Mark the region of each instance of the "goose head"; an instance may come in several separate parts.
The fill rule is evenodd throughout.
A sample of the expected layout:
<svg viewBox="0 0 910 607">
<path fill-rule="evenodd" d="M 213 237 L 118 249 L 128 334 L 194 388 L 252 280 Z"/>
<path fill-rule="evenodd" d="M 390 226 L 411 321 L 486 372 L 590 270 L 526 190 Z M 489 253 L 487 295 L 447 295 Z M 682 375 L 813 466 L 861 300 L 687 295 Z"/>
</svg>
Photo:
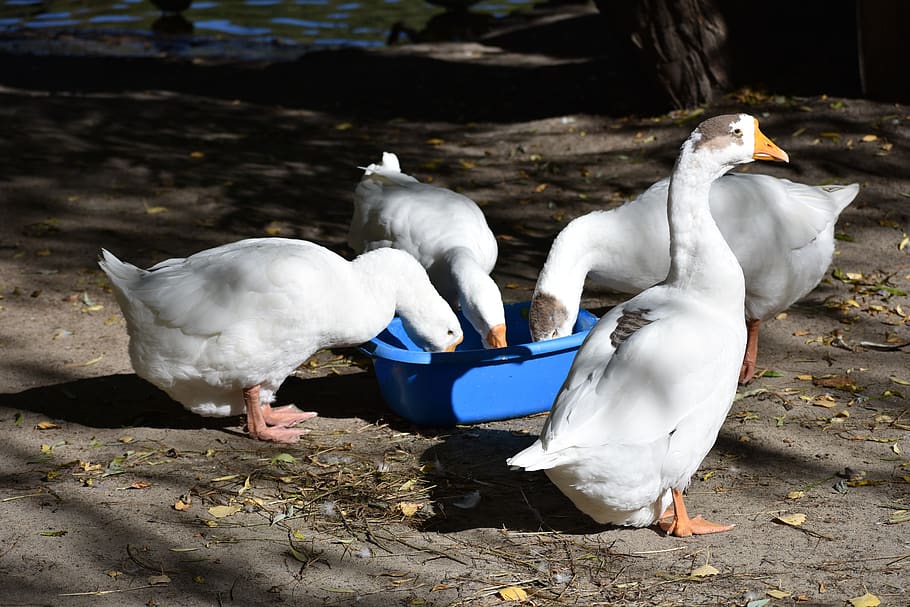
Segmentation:
<svg viewBox="0 0 910 607">
<path fill-rule="evenodd" d="M 529 313 L 529 324 L 532 341 L 542 341 L 565 336 L 571 333 L 578 314 L 570 314 L 567 305 L 556 296 L 545 292 L 535 291 L 532 297 Z"/>
<path fill-rule="evenodd" d="M 459 304 L 466 319 L 481 337 L 484 348 L 489 349 L 507 347 L 505 317 L 501 294 L 495 282 L 487 275 L 478 275 L 478 279 L 470 289 L 459 294 Z"/>
<path fill-rule="evenodd" d="M 790 162 L 788 155 L 761 132 L 757 119 L 747 114 L 727 114 L 709 118 L 698 125 L 687 140 L 683 143 L 679 161 L 696 173 L 696 169 L 712 181 L 719 177 L 738 164 L 743 164 L 758 160 Z"/>
</svg>

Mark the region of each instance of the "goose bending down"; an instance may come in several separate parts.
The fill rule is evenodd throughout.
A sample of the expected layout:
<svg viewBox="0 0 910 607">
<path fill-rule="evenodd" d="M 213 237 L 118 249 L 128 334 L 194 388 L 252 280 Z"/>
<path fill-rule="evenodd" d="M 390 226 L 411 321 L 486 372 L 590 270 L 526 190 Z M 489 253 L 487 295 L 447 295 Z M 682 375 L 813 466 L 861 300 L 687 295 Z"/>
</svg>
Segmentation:
<svg viewBox="0 0 910 607">
<path fill-rule="evenodd" d="M 505 317 L 501 293 L 490 274 L 497 260 L 498 246 L 481 210 L 471 199 L 450 190 L 422 183 L 413 177 L 401 172 L 397 155 L 384 152 L 381 164 L 369 164 L 354 194 L 354 211 L 348 235 L 348 243 L 357 253 L 387 246 L 403 250 L 416 257 L 427 270 L 431 280 L 444 298 L 456 309 L 460 308 L 471 325 L 480 335 L 485 348 L 506 347 Z"/>
<path fill-rule="evenodd" d="M 712 184 L 709 200 L 712 216 L 743 269 L 745 281 L 745 314 L 749 339 L 740 374 L 740 383 L 747 383 L 755 372 L 760 322 L 775 316 L 812 291 L 826 273 L 834 251 L 834 227 L 840 213 L 852 202 L 859 190 L 859 185 L 810 186 L 764 175 L 742 173 L 725 175 Z M 634 200 L 613 210 L 593 212 L 572 220 L 555 239 L 533 293 L 529 317 L 532 339 L 538 341 L 571 334 L 585 281 L 598 287 L 624 293 L 637 293 L 665 278 L 669 267 L 669 231 L 666 212 L 669 179 L 660 180 Z"/>
<path fill-rule="evenodd" d="M 592 329 L 576 356 L 537 441 L 507 461 L 509 465 L 530 470 L 544 470 L 552 482 L 584 512 L 600 523 L 646 527 L 661 519 L 664 530 L 678 536 L 724 531 L 732 528 L 688 516 L 681 493 L 712 446 L 734 398 L 746 339 L 743 312 L 745 287 L 742 270 L 712 218 L 709 205 L 710 184 L 735 165 L 757 160 L 788 160 L 787 155 L 762 134 L 754 117 L 743 114 L 713 117 L 700 124 L 683 144 L 669 183 L 667 211 L 669 227 L 669 271 L 665 280 L 610 310 Z"/>
<path fill-rule="evenodd" d="M 433 351 L 453 350 L 463 336 L 456 316 L 432 286 L 424 269 L 409 255 L 389 248 L 367 253 L 350 262 L 323 247 L 307 241 L 280 238 L 246 239 L 197 253 L 187 258 L 166 260 L 146 270 L 121 261 L 103 248 L 100 265 L 113 284 L 115 296 L 128 325 L 130 359 L 137 374 L 162 390 L 186 408 L 200 415 L 222 417 L 246 413 L 249 434 L 256 439 L 295 443 L 306 430 L 290 427 L 316 415 L 290 406 L 271 408 L 278 386 L 318 349 L 357 345 L 381 333 L 397 312 L 414 341 Z"/>
</svg>

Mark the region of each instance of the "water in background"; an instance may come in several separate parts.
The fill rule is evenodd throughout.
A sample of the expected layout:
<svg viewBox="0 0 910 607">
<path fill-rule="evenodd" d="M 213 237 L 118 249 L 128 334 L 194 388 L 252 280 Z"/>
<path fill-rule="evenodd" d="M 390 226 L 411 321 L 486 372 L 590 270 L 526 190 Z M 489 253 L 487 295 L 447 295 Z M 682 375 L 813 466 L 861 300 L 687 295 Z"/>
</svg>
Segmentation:
<svg viewBox="0 0 910 607">
<path fill-rule="evenodd" d="M 54 32 L 64 31 L 84 39 L 98 33 L 118 32 L 144 34 L 170 26 L 174 32 L 229 42 L 258 43 L 313 47 L 338 46 L 368 47 L 385 45 L 390 32 L 397 22 L 419 31 L 434 16 L 443 13 L 444 9 L 419 0 L 197 0 L 177 18 L 162 18 L 162 12 L 149 0 L 94 1 L 90 0 L 0 0 L 0 33 L 8 37 L 16 32 L 47 38 Z M 533 2 L 522 0 L 465 0 L 472 14 L 499 17 L 519 8 L 531 6 Z M 181 4 L 180 0 L 158 0 L 158 4 Z"/>
</svg>

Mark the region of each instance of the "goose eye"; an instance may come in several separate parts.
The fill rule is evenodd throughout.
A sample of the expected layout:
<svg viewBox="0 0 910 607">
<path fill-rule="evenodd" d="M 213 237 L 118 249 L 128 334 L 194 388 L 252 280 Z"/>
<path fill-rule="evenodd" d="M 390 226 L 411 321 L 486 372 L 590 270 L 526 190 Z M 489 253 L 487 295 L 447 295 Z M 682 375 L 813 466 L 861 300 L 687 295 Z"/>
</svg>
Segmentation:
<svg viewBox="0 0 910 607">
<path fill-rule="evenodd" d="M 447 335 L 450 337 L 454 336 L 454 331 L 450 329 L 447 331 Z"/>
<path fill-rule="evenodd" d="M 735 128 L 732 132 L 733 135 L 738 138 L 742 138 L 743 134 L 742 130 L 739 128 Z"/>
</svg>

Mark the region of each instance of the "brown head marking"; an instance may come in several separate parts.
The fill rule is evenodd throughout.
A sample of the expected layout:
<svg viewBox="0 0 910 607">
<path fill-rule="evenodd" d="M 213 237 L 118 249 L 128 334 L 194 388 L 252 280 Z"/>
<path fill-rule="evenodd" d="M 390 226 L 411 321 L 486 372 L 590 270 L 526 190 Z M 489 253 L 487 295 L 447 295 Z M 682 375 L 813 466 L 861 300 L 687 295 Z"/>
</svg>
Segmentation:
<svg viewBox="0 0 910 607">
<path fill-rule="evenodd" d="M 534 294 L 529 314 L 529 322 L 532 338 L 538 340 L 550 338 L 557 327 L 568 319 L 568 311 L 564 304 L 555 296 L 545 293 Z"/>
</svg>

